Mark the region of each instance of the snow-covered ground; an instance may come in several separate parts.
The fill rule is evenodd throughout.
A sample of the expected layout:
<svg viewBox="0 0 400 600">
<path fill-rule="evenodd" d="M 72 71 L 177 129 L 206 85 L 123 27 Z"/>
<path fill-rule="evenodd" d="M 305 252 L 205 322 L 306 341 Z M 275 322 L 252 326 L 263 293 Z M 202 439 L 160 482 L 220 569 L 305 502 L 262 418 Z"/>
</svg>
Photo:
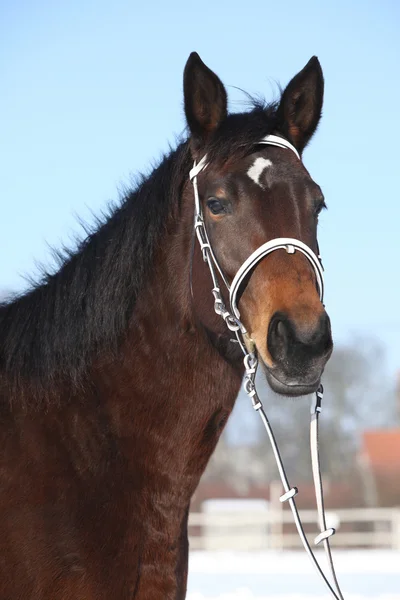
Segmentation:
<svg viewBox="0 0 400 600">
<path fill-rule="evenodd" d="M 234 552 L 194 552 L 190 553 L 188 591 L 187 600 L 327 600 L 331 598 L 305 553 L 284 551 L 280 552 L 244 553 Z M 339 580 L 345 600 L 400 600 L 400 552 L 388 551 L 342 551 L 334 550 L 334 559 Z M 325 566 L 322 555 L 318 554 L 321 559 L 321 565 Z"/>
</svg>

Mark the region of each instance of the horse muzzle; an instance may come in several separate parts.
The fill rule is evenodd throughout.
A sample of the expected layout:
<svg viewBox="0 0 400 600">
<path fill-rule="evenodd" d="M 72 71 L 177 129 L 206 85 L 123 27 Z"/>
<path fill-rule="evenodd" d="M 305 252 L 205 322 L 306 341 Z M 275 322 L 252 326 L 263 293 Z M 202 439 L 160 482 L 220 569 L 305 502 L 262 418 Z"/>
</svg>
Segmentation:
<svg viewBox="0 0 400 600">
<path fill-rule="evenodd" d="M 330 322 L 327 312 L 323 311 L 318 320 L 306 325 L 297 323 L 286 314 L 281 312 L 276 312 L 270 320 L 267 338 L 267 348 L 272 360 L 272 366 L 264 364 L 265 373 L 270 387 L 278 393 L 291 396 L 299 396 L 308 394 L 317 391 L 324 368 L 332 352 L 333 346 Z"/>
</svg>

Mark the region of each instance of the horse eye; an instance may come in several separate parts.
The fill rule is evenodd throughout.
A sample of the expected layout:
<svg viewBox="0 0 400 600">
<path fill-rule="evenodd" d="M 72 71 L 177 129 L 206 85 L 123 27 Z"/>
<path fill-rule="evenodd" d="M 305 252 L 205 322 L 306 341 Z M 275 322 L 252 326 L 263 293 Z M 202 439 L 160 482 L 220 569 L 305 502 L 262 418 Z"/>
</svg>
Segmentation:
<svg viewBox="0 0 400 600">
<path fill-rule="evenodd" d="M 216 215 L 221 214 L 226 212 L 226 208 L 223 202 L 219 199 L 215 198 L 212 198 L 207 201 L 207 206 L 211 212 L 212 214 Z"/>
<path fill-rule="evenodd" d="M 315 215 L 318 216 L 325 207 L 326 209 L 326 205 L 324 200 L 321 200 L 317 205 L 315 209 Z"/>
</svg>

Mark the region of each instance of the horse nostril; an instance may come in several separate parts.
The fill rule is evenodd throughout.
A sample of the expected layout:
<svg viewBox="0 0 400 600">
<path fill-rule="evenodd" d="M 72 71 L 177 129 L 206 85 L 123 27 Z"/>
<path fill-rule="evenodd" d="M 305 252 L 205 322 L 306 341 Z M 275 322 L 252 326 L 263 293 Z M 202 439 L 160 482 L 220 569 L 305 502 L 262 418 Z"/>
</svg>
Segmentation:
<svg viewBox="0 0 400 600">
<path fill-rule="evenodd" d="M 320 324 L 321 340 L 321 345 L 325 351 L 331 351 L 333 345 L 332 340 L 332 336 L 330 318 L 326 312 L 321 316 L 319 326 Z"/>
<path fill-rule="evenodd" d="M 267 339 L 267 346 L 272 358 L 276 361 L 283 358 L 287 351 L 287 347 L 289 339 L 288 320 L 282 313 L 277 313 L 271 318 Z"/>
<path fill-rule="evenodd" d="M 316 323 L 312 325 L 297 323 L 289 318 L 285 313 L 277 312 L 270 321 L 267 339 L 267 346 L 272 359 L 276 364 L 287 365 L 296 362 L 306 363 L 329 354 L 332 348 L 332 341 L 329 316 L 325 313 L 322 314 Z"/>
<path fill-rule="evenodd" d="M 285 326 L 283 321 L 279 320 L 277 323 L 276 328 L 276 333 L 279 337 L 284 338 L 288 337 L 287 336 L 287 334 Z"/>
</svg>

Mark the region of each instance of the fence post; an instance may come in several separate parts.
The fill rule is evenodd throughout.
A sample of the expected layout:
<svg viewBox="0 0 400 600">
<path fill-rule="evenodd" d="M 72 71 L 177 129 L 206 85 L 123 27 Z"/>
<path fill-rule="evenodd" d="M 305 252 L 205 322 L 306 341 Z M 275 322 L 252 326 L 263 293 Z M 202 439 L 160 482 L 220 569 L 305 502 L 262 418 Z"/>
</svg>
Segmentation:
<svg viewBox="0 0 400 600">
<path fill-rule="evenodd" d="M 273 521 L 270 526 L 270 531 L 272 539 L 272 544 L 269 545 L 273 547 L 271 548 L 282 550 L 284 545 L 283 534 L 283 514 L 282 516 L 283 506 L 279 499 L 282 494 L 282 485 L 281 481 L 272 481 L 270 484 L 270 505 L 272 509 L 272 513 L 274 516 Z"/>
<path fill-rule="evenodd" d="M 400 507 L 392 509 L 392 517 L 391 521 L 392 529 L 392 549 L 396 550 L 400 550 Z"/>
</svg>

